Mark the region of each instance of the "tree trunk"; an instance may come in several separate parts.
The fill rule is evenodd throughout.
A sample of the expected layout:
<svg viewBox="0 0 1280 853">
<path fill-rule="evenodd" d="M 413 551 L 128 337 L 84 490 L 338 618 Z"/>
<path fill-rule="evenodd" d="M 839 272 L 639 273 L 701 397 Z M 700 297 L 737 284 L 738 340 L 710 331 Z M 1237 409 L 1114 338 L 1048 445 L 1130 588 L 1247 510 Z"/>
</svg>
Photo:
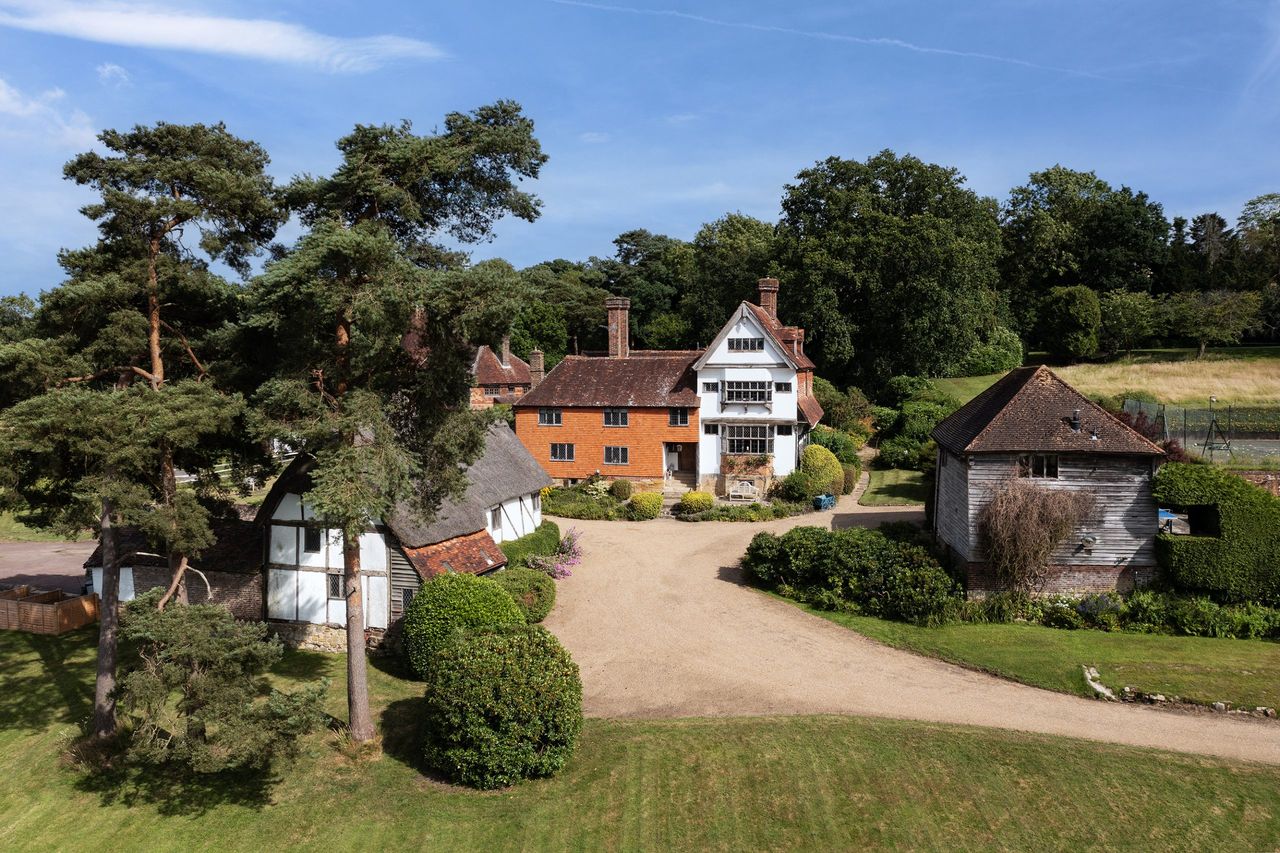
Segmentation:
<svg viewBox="0 0 1280 853">
<path fill-rule="evenodd" d="M 164 368 L 162 355 L 160 334 L 161 328 L 160 305 L 157 270 L 158 257 L 160 249 L 160 237 L 152 237 L 149 245 L 147 295 L 148 337 L 148 346 L 150 358 L 151 376 L 150 384 L 154 390 L 158 390 L 164 385 Z"/>
<path fill-rule="evenodd" d="M 162 610 L 171 598 L 175 597 L 179 603 L 185 605 L 189 602 L 185 580 L 185 571 L 189 558 L 180 551 L 171 549 L 168 558 L 171 580 L 168 590 L 159 603 L 158 609 Z M 172 507 L 176 501 L 177 491 L 176 475 L 172 451 L 166 441 L 162 447 L 161 474 L 161 493 L 163 504 L 167 507 Z"/>
<path fill-rule="evenodd" d="M 344 561 L 344 588 L 346 605 L 348 698 L 349 714 L 349 737 L 353 742 L 362 743 L 373 739 L 375 732 L 369 711 L 367 677 L 367 662 L 365 648 L 365 624 L 364 620 L 359 538 L 344 535 L 343 551 Z"/>
<path fill-rule="evenodd" d="M 1207 348 L 1207 341 L 1202 340 L 1199 342 L 1199 346 L 1197 358 L 1201 359 L 1205 356 Z"/>
<path fill-rule="evenodd" d="M 118 648 L 117 634 L 119 617 L 118 606 L 119 571 L 117 531 L 112 518 L 114 508 L 111 501 L 103 499 L 102 504 L 100 526 L 102 561 L 102 579 L 99 604 L 100 624 L 92 733 L 95 738 L 109 738 L 116 732 L 115 695 Z"/>
</svg>

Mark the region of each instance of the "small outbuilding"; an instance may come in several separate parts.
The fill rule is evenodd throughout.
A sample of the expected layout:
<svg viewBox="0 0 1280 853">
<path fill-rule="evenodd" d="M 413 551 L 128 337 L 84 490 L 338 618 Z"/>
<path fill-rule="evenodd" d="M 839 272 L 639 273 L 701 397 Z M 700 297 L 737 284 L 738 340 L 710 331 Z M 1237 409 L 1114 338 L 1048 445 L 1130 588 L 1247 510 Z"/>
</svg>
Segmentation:
<svg viewBox="0 0 1280 853">
<path fill-rule="evenodd" d="M 1054 553 L 1041 593 L 1081 593 L 1131 589 L 1151 583 L 1156 573 L 1155 537 L 1158 530 L 1157 508 L 1152 496 L 1152 478 L 1165 456 L 1162 449 L 1071 387 L 1046 366 L 1018 367 L 936 426 L 932 435 L 938 446 L 932 526 L 934 535 L 963 567 L 970 596 L 997 591 L 998 583 L 988 567 L 979 522 L 981 512 L 1001 483 L 1011 478 L 1028 478 L 1044 488 L 1086 491 L 1091 495 L 1093 508 Z"/>
</svg>

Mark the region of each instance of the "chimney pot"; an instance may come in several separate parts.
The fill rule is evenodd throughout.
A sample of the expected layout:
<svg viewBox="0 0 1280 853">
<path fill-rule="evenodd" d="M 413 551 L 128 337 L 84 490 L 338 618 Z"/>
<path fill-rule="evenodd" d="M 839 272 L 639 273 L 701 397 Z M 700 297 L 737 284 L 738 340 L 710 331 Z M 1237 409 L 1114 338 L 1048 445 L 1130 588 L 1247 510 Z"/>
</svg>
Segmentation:
<svg viewBox="0 0 1280 853">
<path fill-rule="evenodd" d="M 1070 422 L 1072 431 L 1077 432 L 1081 431 L 1081 409 L 1075 409 Z"/>
<path fill-rule="evenodd" d="M 758 282 L 758 304 L 772 319 L 776 320 L 778 315 L 777 308 L 777 299 L 779 288 L 779 281 L 775 278 L 760 278 Z"/>
<path fill-rule="evenodd" d="M 540 349 L 535 349 L 530 352 L 529 359 L 529 365 L 531 377 L 531 386 L 535 387 L 541 382 L 545 375 L 544 354 Z"/>
<path fill-rule="evenodd" d="M 609 357 L 614 358 L 624 358 L 629 357 L 629 298 L 611 296 L 605 299 L 608 321 Z"/>
</svg>

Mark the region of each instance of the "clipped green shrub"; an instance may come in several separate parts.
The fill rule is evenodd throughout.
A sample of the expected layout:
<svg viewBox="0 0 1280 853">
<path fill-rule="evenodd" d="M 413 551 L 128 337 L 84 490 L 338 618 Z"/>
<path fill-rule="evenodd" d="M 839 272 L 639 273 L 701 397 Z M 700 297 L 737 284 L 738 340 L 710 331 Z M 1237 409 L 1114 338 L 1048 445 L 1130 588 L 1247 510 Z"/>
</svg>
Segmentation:
<svg viewBox="0 0 1280 853">
<path fill-rule="evenodd" d="M 799 469 L 824 486 L 819 494 L 826 493 L 839 494 L 843 489 L 844 475 L 842 464 L 831 451 L 817 444 L 809 444 L 802 452 Z"/>
<path fill-rule="evenodd" d="M 638 493 L 631 498 L 628 508 L 630 518 L 634 520 L 648 520 L 655 519 L 660 515 L 663 503 L 663 496 L 658 493 Z"/>
<path fill-rule="evenodd" d="M 739 522 L 757 522 L 790 517 L 812 511 L 812 503 L 806 504 L 774 499 L 769 505 L 756 502 L 747 505 L 737 504 L 719 504 L 706 511 L 695 513 L 678 515 L 679 520 L 691 522 L 714 521 Z"/>
<path fill-rule="evenodd" d="M 547 514 L 561 517 L 588 520 L 612 520 L 624 516 L 625 504 L 608 493 L 607 487 L 600 496 L 592 492 L 599 490 L 593 485 L 582 484 L 575 486 L 549 489 L 543 499 L 543 511 Z"/>
<path fill-rule="evenodd" d="M 1161 507 L 1187 510 L 1193 521 L 1193 533 L 1199 526 L 1206 535 L 1158 534 L 1156 544 L 1157 559 L 1167 576 L 1178 590 L 1206 594 L 1224 602 L 1255 602 L 1271 605 L 1280 604 L 1280 498 L 1232 474 L 1212 466 L 1174 463 L 1163 465 L 1153 484 L 1153 495 Z"/>
<path fill-rule="evenodd" d="M 628 480 L 619 479 L 613 481 L 609 488 L 610 494 L 615 498 L 621 501 L 627 501 L 632 497 L 633 491 L 633 484 Z"/>
<path fill-rule="evenodd" d="M 872 424 L 877 433 L 886 433 L 892 430 L 896 424 L 901 414 L 898 409 L 884 406 L 873 406 L 872 413 Z"/>
<path fill-rule="evenodd" d="M 977 376 L 1008 371 L 1022 364 L 1024 354 L 1022 342 L 1017 333 L 1003 326 L 997 326 L 987 335 L 987 340 L 973 347 L 958 367 L 958 376 Z"/>
<path fill-rule="evenodd" d="M 841 493 L 845 495 L 851 494 L 855 489 L 861 474 L 861 467 L 860 463 L 843 464 L 843 485 Z"/>
<path fill-rule="evenodd" d="M 582 728 L 582 690 L 579 668 L 551 633 L 535 625 L 516 628 L 460 634 L 436 654 L 424 704 L 425 756 L 427 763 L 458 783 L 484 789 L 508 786 L 522 779 L 550 776 L 562 768 L 572 755 Z"/>
<path fill-rule="evenodd" d="M 714 496 L 708 492 L 696 491 L 690 491 L 682 495 L 678 505 L 679 513 L 684 514 L 690 514 L 704 512 L 711 509 L 715 503 Z"/>
<path fill-rule="evenodd" d="M 832 452 L 841 463 L 851 464 L 857 462 L 859 449 L 865 444 L 866 438 L 862 434 L 856 435 L 818 425 L 810 432 L 810 439 L 813 444 L 826 448 Z"/>
<path fill-rule="evenodd" d="M 800 470 L 796 470 L 775 483 L 772 490 L 774 497 L 785 501 L 797 503 L 810 502 L 815 496 L 825 493 L 831 484 L 824 484 L 820 479 Z"/>
<path fill-rule="evenodd" d="M 510 594 L 494 580 L 465 574 L 444 574 L 424 583 L 405 609 L 403 620 L 403 632 L 407 657 L 412 670 L 423 678 L 427 678 L 440 650 L 460 631 L 526 624 L 525 616 Z"/>
<path fill-rule="evenodd" d="M 541 622 L 550 612 L 555 603 L 556 591 L 555 581 L 546 573 L 523 567 L 516 567 L 507 569 L 492 575 L 493 580 L 504 588 L 523 612 L 528 623 L 533 624 Z"/>
<path fill-rule="evenodd" d="M 558 525 L 551 521 L 543 521 L 534 532 L 514 540 L 503 542 L 499 546 L 508 560 L 508 567 L 513 568 L 526 565 L 528 558 L 553 554 L 560 543 L 560 533 Z"/>
</svg>

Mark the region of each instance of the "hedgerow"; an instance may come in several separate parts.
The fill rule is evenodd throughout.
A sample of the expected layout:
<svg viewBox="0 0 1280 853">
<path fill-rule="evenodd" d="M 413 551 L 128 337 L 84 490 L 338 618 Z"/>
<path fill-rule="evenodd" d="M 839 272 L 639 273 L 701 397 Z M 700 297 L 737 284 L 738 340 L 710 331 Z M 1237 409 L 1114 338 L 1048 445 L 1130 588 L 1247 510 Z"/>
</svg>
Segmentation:
<svg viewBox="0 0 1280 853">
<path fill-rule="evenodd" d="M 472 630 L 526 624 L 526 618 L 509 593 L 494 580 L 465 574 L 444 574 L 424 583 L 405 609 L 403 628 L 406 652 L 410 666 L 421 678 L 428 678 L 437 654 L 459 630 Z"/>
<path fill-rule="evenodd" d="M 529 557 L 550 555 L 555 552 L 560 540 L 559 526 L 550 521 L 543 521 L 534 532 L 514 540 L 501 543 L 500 547 L 508 561 L 508 566 L 512 568 L 526 565 Z"/>
<path fill-rule="evenodd" d="M 1156 544 L 1157 558 L 1167 578 L 1180 590 L 1205 594 L 1224 602 L 1257 602 L 1270 605 L 1280 604 L 1280 500 L 1261 488 L 1213 466 L 1170 463 L 1160 469 L 1153 486 L 1153 495 L 1161 507 L 1187 509 L 1200 516 L 1216 535 L 1158 534 Z"/>
<path fill-rule="evenodd" d="M 528 623 L 533 624 L 541 622 L 550 612 L 554 605 L 556 596 L 555 581 L 547 573 L 528 568 L 514 567 L 492 575 L 495 582 L 504 588 L 523 612 Z"/>
</svg>

